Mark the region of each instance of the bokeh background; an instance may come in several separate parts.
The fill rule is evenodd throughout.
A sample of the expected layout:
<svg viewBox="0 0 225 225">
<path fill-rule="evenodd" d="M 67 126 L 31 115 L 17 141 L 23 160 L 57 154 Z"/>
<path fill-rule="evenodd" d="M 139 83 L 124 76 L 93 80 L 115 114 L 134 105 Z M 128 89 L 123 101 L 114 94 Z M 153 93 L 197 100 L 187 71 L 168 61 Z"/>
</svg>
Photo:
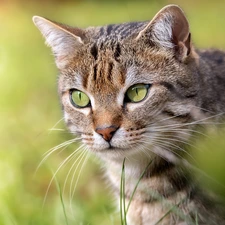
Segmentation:
<svg viewBox="0 0 225 225">
<path fill-rule="evenodd" d="M 57 94 L 57 72 L 50 49 L 44 45 L 44 41 L 31 19 L 33 15 L 38 15 L 75 26 L 82 27 L 139 20 L 150 20 L 164 5 L 173 3 L 180 5 L 185 11 L 189 21 L 194 43 L 199 48 L 213 47 L 225 49 L 225 1 L 213 0 L 193 0 L 183 1 L 179 0 L 119 1 L 86 1 L 78 0 L 64 1 L 44 0 L 40 1 L 36 0 L 25 1 L 13 0 L 4 1 L 0 0 L 0 225 L 55 225 L 70 224 L 99 225 L 120 224 L 117 214 L 114 210 L 113 200 L 102 178 L 102 171 L 98 161 L 90 159 L 83 167 L 74 196 L 71 200 L 67 192 L 71 186 L 68 180 L 62 204 L 60 191 L 64 185 L 71 163 L 61 169 L 50 186 L 51 179 L 62 161 L 78 147 L 75 143 L 62 151 L 58 151 L 52 155 L 36 170 L 43 157 L 44 153 L 63 142 L 73 138 L 66 130 L 61 120 L 62 114 Z M 224 189 L 225 181 L 225 132 L 222 130 L 216 133 L 211 131 L 208 137 L 202 138 L 197 144 L 198 151 L 193 151 L 197 166 L 207 174 L 208 178 L 203 178 L 204 184 L 214 189 L 224 197 L 225 193 Z M 75 183 L 82 164 L 80 164 L 73 183 Z M 59 129 L 50 131 L 52 127 Z M 66 216 L 63 209 L 65 206 Z"/>
</svg>

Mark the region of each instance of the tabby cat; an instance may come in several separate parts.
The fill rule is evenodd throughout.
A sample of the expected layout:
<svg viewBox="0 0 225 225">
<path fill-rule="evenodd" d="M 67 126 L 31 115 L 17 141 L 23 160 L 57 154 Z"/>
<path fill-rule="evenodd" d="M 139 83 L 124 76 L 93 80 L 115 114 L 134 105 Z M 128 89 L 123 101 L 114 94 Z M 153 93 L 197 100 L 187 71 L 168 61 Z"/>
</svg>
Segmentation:
<svg viewBox="0 0 225 225">
<path fill-rule="evenodd" d="M 217 50 L 197 50 L 192 46 L 188 22 L 182 10 L 177 5 L 168 5 L 159 11 L 151 21 L 141 22 L 134 22 L 81 29 L 68 26 L 37 16 L 33 17 L 34 22 L 41 32 L 54 53 L 56 64 L 60 72 L 58 83 L 58 88 L 63 108 L 65 121 L 70 131 L 80 137 L 89 150 L 101 158 L 105 165 L 106 173 L 112 188 L 119 201 L 120 190 L 121 170 L 123 163 L 125 167 L 125 200 L 127 205 L 132 198 L 127 215 L 127 225 L 151 225 L 155 224 L 170 225 L 205 224 L 225 225 L 225 207 L 221 204 L 216 202 L 214 197 L 198 186 L 193 176 L 193 172 L 185 159 L 188 153 L 186 148 L 190 142 L 190 138 L 198 132 L 197 127 L 208 122 L 221 121 L 225 110 L 225 52 Z M 139 181 L 137 188 L 133 196 L 134 189 Z"/>
</svg>

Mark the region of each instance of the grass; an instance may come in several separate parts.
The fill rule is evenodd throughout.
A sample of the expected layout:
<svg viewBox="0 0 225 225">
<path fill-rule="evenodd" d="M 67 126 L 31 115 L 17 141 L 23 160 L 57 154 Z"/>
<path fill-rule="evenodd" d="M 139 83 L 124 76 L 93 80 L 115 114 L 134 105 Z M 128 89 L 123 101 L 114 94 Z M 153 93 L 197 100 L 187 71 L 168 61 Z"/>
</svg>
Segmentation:
<svg viewBox="0 0 225 225">
<path fill-rule="evenodd" d="M 185 201 L 186 201 L 186 196 L 183 200 L 182 198 L 179 203 L 175 204 L 172 203 L 167 199 L 159 193 L 157 191 L 149 189 L 148 191 L 147 189 L 149 196 L 150 196 L 160 202 L 161 202 L 164 207 L 168 208 L 168 211 L 153 225 L 157 225 L 161 223 L 170 213 L 174 213 L 176 215 L 181 219 L 191 225 L 198 225 L 198 215 L 196 211 L 196 217 L 194 222 L 190 215 L 185 215 L 182 211 L 179 206 Z M 126 194 L 125 179 L 126 170 L 125 172 L 126 164 L 125 165 L 126 160 L 125 157 L 122 164 L 121 176 L 120 189 L 120 224 L 123 225 L 127 225 L 127 216 L 129 208 L 140 182 L 144 176 L 152 162 L 154 161 L 154 159 L 147 165 L 145 169 L 140 176 L 128 201 L 128 203 L 126 203 L 126 197 L 125 192 Z"/>
<path fill-rule="evenodd" d="M 63 196 L 63 204 L 57 185 L 51 184 L 44 207 L 42 207 L 45 194 L 52 176 L 52 171 L 56 171 L 62 161 L 78 147 L 75 143 L 62 151 L 54 154 L 41 166 L 35 175 L 36 169 L 46 151 L 72 137 L 66 130 L 48 132 L 62 117 L 61 111 L 57 95 L 57 85 L 56 78 L 57 72 L 50 50 L 44 45 L 44 41 L 40 34 L 32 23 L 31 19 L 33 15 L 40 15 L 62 22 L 82 27 L 135 20 L 149 20 L 162 7 L 170 2 L 165 0 L 155 1 L 70 1 L 70 3 L 53 2 L 16 1 L 12 0 L 8 3 L 1 3 L 0 14 L 1 23 L 0 48 L 0 170 L 0 224 L 13 225 L 32 225 L 57 225 L 66 224 L 63 206 L 65 207 L 68 224 L 101 225 L 110 224 L 120 224 L 119 215 L 113 213 L 115 209 L 112 198 L 105 186 L 99 166 L 91 160 L 83 169 L 72 203 L 73 212 L 71 212 L 69 195 Z M 224 11 L 225 1 L 190 1 L 186 2 L 177 0 L 172 2 L 181 5 L 184 9 L 189 19 L 194 43 L 200 47 L 212 47 L 225 48 L 225 31 L 223 22 L 225 18 Z M 222 134 L 212 136 L 212 140 L 203 140 L 199 145 L 203 152 L 194 152 L 199 161 L 199 166 L 221 183 L 224 183 L 224 163 L 216 163 L 224 158 L 224 139 Z M 63 185 L 71 164 L 67 165 L 57 174 L 57 181 L 59 185 Z M 224 195 L 223 189 L 216 186 L 209 182 L 212 188 Z M 65 129 L 62 121 L 55 128 Z M 222 149 L 216 153 L 213 149 Z M 68 183 L 66 190 L 70 188 Z"/>
<path fill-rule="evenodd" d="M 68 225 L 69 225 L 67 214 L 64 202 L 63 195 L 60 185 L 57 181 L 56 177 L 55 179 L 56 187 L 57 187 L 58 193 L 59 194 L 61 203 L 64 216 L 65 220 L 65 224 Z"/>
<path fill-rule="evenodd" d="M 131 194 L 130 198 L 127 204 L 126 203 L 125 195 L 126 191 L 125 182 L 125 174 L 126 174 L 125 170 L 125 166 L 126 158 L 124 158 L 122 165 L 121 175 L 120 188 L 120 219 L 121 225 L 127 225 L 127 214 L 131 203 L 137 189 L 141 180 L 144 176 L 146 172 L 150 165 L 151 165 L 152 161 L 150 161 L 150 162 L 140 176 L 134 188 L 134 189 Z"/>
<path fill-rule="evenodd" d="M 126 216 L 126 210 L 125 193 L 125 158 L 124 158 L 122 166 L 121 176 L 120 189 L 120 217 L 121 225 L 127 225 Z"/>
</svg>

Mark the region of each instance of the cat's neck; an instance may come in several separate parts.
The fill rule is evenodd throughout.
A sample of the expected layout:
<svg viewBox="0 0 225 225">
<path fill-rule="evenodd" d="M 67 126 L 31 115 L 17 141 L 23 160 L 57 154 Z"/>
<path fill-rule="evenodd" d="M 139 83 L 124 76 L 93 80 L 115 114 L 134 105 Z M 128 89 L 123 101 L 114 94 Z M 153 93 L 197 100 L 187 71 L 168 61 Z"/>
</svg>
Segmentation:
<svg viewBox="0 0 225 225">
<path fill-rule="evenodd" d="M 139 179 L 142 174 L 145 170 L 149 170 L 149 166 L 156 156 L 154 154 L 146 155 L 144 158 L 142 154 L 138 155 L 138 154 L 132 157 L 126 157 L 126 154 L 124 154 L 124 157 L 117 157 L 110 154 L 110 156 L 106 154 L 107 155 L 102 155 L 100 156 L 103 160 L 106 168 L 108 172 L 114 176 L 115 174 L 121 176 L 123 164 L 127 179 L 129 177 L 137 179 Z"/>
<path fill-rule="evenodd" d="M 165 160 L 158 156 L 153 155 L 150 159 L 150 157 L 141 158 L 141 160 L 136 159 L 125 159 L 125 161 L 118 162 L 110 160 L 106 162 L 107 176 L 112 184 L 115 191 L 118 195 L 120 192 L 120 187 L 122 172 L 122 168 L 124 164 L 126 197 L 131 197 L 133 191 L 138 183 L 138 185 L 136 192 L 137 199 L 144 201 L 151 201 L 152 197 L 149 193 L 150 189 L 159 196 L 170 196 L 176 194 L 176 192 L 184 192 L 186 193 L 190 191 L 191 179 L 187 180 L 188 174 L 186 170 L 182 166 L 178 166 Z"/>
<path fill-rule="evenodd" d="M 121 175 L 123 166 L 124 164 L 124 169 L 127 177 L 131 177 L 133 179 L 139 179 L 143 174 L 143 177 L 148 177 L 158 175 L 167 171 L 169 168 L 180 165 L 184 165 L 182 159 L 167 151 L 158 147 L 150 146 L 148 147 L 151 148 L 151 151 L 147 150 L 148 154 L 144 152 L 136 153 L 132 155 L 130 152 L 133 150 L 125 150 L 123 153 L 123 157 L 117 155 L 115 152 L 106 154 L 99 154 L 99 157 L 105 162 L 105 166 L 108 171 L 113 174 Z"/>
</svg>

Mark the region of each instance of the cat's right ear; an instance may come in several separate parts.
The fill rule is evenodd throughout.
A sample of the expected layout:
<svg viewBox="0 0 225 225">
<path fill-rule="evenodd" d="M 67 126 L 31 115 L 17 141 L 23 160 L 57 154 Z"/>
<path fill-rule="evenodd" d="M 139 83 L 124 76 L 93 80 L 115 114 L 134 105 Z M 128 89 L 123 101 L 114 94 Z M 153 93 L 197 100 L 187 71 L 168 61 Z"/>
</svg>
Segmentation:
<svg viewBox="0 0 225 225">
<path fill-rule="evenodd" d="M 56 62 L 56 64 L 59 69 L 63 69 L 69 63 L 70 59 L 70 57 L 72 58 L 76 50 L 82 46 L 83 44 L 84 34 L 83 30 L 76 28 L 72 28 L 68 26 L 57 23 L 42 17 L 37 16 L 33 16 L 33 21 L 44 37 L 48 46 L 50 46 L 55 56 Z"/>
</svg>

